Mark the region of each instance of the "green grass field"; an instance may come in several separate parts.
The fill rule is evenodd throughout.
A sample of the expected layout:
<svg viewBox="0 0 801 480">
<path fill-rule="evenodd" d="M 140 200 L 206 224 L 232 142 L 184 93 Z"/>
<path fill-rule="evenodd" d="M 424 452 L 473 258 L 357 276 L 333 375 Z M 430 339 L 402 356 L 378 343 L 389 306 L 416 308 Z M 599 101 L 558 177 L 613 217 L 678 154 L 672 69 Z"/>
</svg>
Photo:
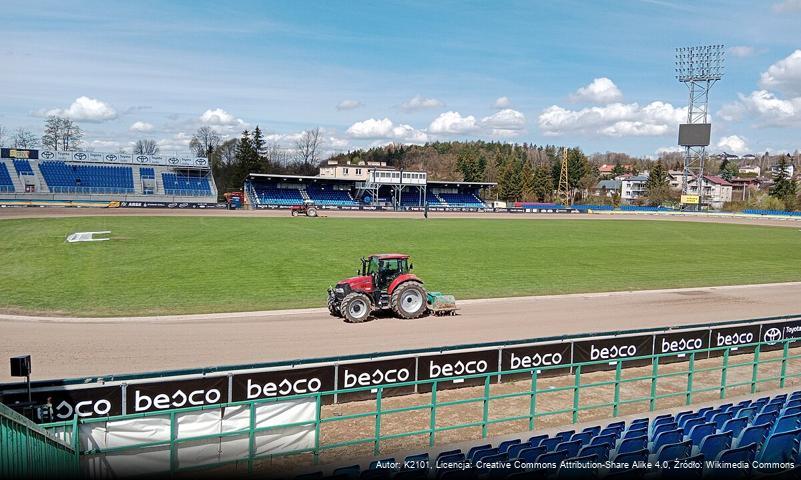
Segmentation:
<svg viewBox="0 0 801 480">
<path fill-rule="evenodd" d="M 239 311 L 324 306 L 326 287 L 355 272 L 360 256 L 375 252 L 396 251 L 412 254 L 416 273 L 425 280 L 429 288 L 455 294 L 457 299 L 524 295 L 758 283 L 801 280 L 801 234 L 797 229 L 732 225 L 650 221 L 566 220 L 533 221 L 470 219 L 331 219 L 188 217 L 87 217 L 79 218 L 0 220 L 0 311 L 109 316 Z M 63 240 L 69 232 L 111 229 L 113 241 L 90 244 L 68 244 Z"/>
</svg>

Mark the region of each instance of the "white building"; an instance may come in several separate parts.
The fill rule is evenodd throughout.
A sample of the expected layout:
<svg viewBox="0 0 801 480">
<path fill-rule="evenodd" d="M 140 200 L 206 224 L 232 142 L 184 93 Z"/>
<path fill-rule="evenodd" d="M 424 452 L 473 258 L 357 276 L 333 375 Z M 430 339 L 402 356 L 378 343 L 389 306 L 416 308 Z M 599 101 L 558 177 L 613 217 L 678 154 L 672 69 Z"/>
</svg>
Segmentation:
<svg viewBox="0 0 801 480">
<path fill-rule="evenodd" d="M 625 177 L 621 179 L 621 199 L 624 201 L 630 202 L 646 196 L 646 188 L 645 186 L 649 176 L 643 175 Z"/>
</svg>

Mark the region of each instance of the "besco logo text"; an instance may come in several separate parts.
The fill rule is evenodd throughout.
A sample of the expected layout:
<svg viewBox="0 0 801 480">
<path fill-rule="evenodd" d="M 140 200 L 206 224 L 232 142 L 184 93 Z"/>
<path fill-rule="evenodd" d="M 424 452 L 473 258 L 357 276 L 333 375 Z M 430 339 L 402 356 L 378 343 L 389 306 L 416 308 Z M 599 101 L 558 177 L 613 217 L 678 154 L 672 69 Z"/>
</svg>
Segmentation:
<svg viewBox="0 0 801 480">
<path fill-rule="evenodd" d="M 563 358 L 562 354 L 558 352 L 554 353 L 547 353 L 543 354 L 537 353 L 531 356 L 527 355 L 518 356 L 511 352 L 510 368 L 513 370 L 524 368 L 558 365 L 562 362 Z"/>
<path fill-rule="evenodd" d="M 350 388 L 356 386 L 366 386 L 379 385 L 387 383 L 403 382 L 408 381 L 411 375 L 409 370 L 404 367 L 399 369 L 388 369 L 384 371 L 377 369 L 371 373 L 365 372 L 358 374 L 352 373 L 348 370 L 344 368 L 344 388 Z"/>
<path fill-rule="evenodd" d="M 702 348 L 703 344 L 703 340 L 700 338 L 682 338 L 679 340 L 669 341 L 665 338 L 663 338 L 661 344 L 661 350 L 663 353 L 668 352 L 681 352 L 689 350 L 697 350 Z"/>
<path fill-rule="evenodd" d="M 724 335 L 718 331 L 716 340 L 717 346 L 728 346 L 745 344 L 754 342 L 753 333 L 749 332 L 735 333 Z"/>
<path fill-rule="evenodd" d="M 58 418 L 63 419 L 69 419 L 76 415 L 80 417 L 103 416 L 107 416 L 111 409 L 111 403 L 107 400 L 90 401 L 92 400 L 77 402 L 74 407 L 68 402 L 64 400 L 55 407 L 55 413 Z"/>
<path fill-rule="evenodd" d="M 442 365 L 438 365 L 432 362 L 429 368 L 429 378 L 437 378 L 443 376 L 455 376 L 475 374 L 486 372 L 488 367 L 487 361 L 482 360 L 477 361 L 469 361 L 465 362 L 459 361 L 454 364 L 446 363 Z"/>
<path fill-rule="evenodd" d="M 621 358 L 635 356 L 637 352 L 636 345 L 627 345 L 607 347 L 597 348 L 594 344 L 591 345 L 590 358 L 592 360 L 606 359 Z"/>
<path fill-rule="evenodd" d="M 268 382 L 262 385 L 259 382 L 255 383 L 250 379 L 248 379 L 247 386 L 247 399 L 253 399 L 261 396 L 266 397 L 271 397 L 310 393 L 319 391 L 321 387 L 321 380 L 318 378 L 302 378 L 294 381 L 284 379 L 278 383 L 274 382 Z"/>
<path fill-rule="evenodd" d="M 158 394 L 152 397 L 142 393 L 138 390 L 135 391 L 134 402 L 134 412 L 146 411 L 152 408 L 159 409 L 180 408 L 187 405 L 196 406 L 219 403 L 221 399 L 221 392 L 217 389 L 204 390 L 200 389 L 186 394 L 182 390 L 178 390 L 171 395 L 163 394 Z"/>
</svg>

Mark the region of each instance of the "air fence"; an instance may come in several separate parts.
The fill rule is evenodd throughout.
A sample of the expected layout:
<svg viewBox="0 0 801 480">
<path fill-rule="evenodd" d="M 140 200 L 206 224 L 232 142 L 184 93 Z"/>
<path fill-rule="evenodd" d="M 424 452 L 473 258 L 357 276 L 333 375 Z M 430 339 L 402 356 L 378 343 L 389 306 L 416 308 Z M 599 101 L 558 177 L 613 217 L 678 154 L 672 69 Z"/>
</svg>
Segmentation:
<svg viewBox="0 0 801 480">
<path fill-rule="evenodd" d="M 367 361 L 345 361 L 334 364 L 305 365 L 287 370 L 241 371 L 207 377 L 102 387 L 112 391 L 94 390 L 94 402 L 83 400 L 70 407 L 81 413 L 68 420 L 44 425 L 49 431 L 71 441 L 80 453 L 82 470 L 91 476 L 130 475 L 222 468 L 232 472 L 261 472 L 282 465 L 310 464 L 354 455 L 377 454 L 443 444 L 470 436 L 481 438 L 502 433 L 519 432 L 561 424 L 646 411 L 796 385 L 801 375 L 801 316 L 742 323 L 587 337 L 573 337 L 534 343 L 474 346 L 456 351 L 426 352 Z M 122 414 L 115 402 L 122 399 Z M 478 415 L 465 413 L 472 408 Z"/>
</svg>

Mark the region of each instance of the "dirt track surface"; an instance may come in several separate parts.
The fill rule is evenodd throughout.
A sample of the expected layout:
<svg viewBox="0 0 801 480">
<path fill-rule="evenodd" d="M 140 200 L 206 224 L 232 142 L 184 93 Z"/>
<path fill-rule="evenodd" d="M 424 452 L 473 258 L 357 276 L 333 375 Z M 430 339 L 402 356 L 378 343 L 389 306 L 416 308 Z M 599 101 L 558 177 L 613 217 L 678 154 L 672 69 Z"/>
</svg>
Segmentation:
<svg viewBox="0 0 801 480">
<path fill-rule="evenodd" d="M 412 320 L 381 318 L 362 324 L 348 324 L 331 316 L 323 309 L 142 318 L 84 319 L 0 316 L 0 351 L 7 356 L 29 354 L 33 356 L 34 379 L 62 378 L 297 359 L 473 343 L 712 322 L 801 313 L 801 282 L 780 284 L 534 297 L 462 301 L 460 315 L 452 317 L 428 317 Z M 10 381 L 7 370 L 0 370 L 0 382 Z"/>
<path fill-rule="evenodd" d="M 474 218 L 536 220 L 561 219 L 583 219 L 646 220 L 708 222 L 801 228 L 801 217 L 780 218 L 730 214 L 678 214 L 623 212 L 602 212 L 590 214 L 549 214 L 454 212 L 429 212 L 429 218 Z M 289 216 L 288 210 L 244 210 L 230 211 L 222 209 L 163 209 L 107 208 L 9 207 L 0 209 L 0 219 L 96 216 L 215 216 L 264 218 Z M 423 216 L 423 212 L 348 211 L 322 210 L 320 215 L 334 217 L 351 218 L 414 218 Z"/>
</svg>

